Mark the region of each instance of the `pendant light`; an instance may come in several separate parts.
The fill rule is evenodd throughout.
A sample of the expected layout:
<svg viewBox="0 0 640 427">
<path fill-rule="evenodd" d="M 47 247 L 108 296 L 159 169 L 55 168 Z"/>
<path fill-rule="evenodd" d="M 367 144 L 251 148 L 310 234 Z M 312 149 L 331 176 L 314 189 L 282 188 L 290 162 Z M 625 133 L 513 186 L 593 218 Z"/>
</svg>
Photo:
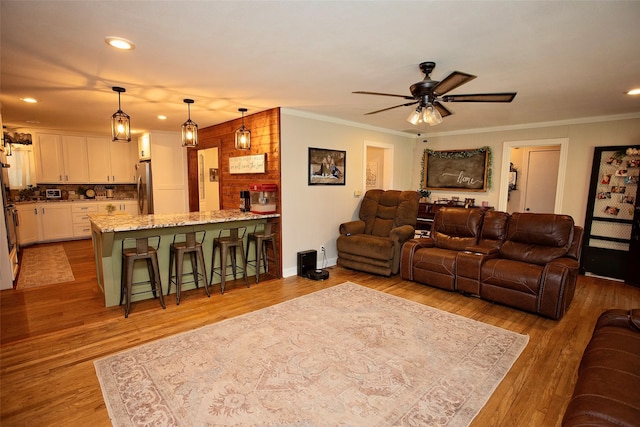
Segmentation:
<svg viewBox="0 0 640 427">
<path fill-rule="evenodd" d="M 130 116 L 125 113 L 121 110 L 120 98 L 120 94 L 127 91 L 126 89 L 119 87 L 112 87 L 112 90 L 118 93 L 118 110 L 113 114 L 111 119 L 112 137 L 112 141 L 124 141 L 131 142 L 130 121 Z"/>
<path fill-rule="evenodd" d="M 249 150 L 251 145 L 250 141 L 251 135 L 250 131 L 244 125 L 244 113 L 248 111 L 246 108 L 240 108 L 238 109 L 242 114 L 242 125 L 235 133 L 235 148 L 239 150 Z"/>
<path fill-rule="evenodd" d="M 182 101 L 188 105 L 188 120 L 182 124 L 182 147 L 194 147 L 198 145 L 198 125 L 190 119 L 190 104 L 194 104 L 194 100 L 190 99 L 185 99 Z"/>
</svg>

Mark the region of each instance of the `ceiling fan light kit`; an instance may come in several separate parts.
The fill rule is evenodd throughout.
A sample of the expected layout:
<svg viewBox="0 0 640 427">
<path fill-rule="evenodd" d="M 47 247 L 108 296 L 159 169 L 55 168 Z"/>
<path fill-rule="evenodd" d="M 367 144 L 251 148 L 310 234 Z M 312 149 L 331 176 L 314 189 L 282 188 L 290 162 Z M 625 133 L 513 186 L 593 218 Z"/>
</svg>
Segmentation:
<svg viewBox="0 0 640 427">
<path fill-rule="evenodd" d="M 120 98 L 120 94 L 126 92 L 126 89 L 119 87 L 112 87 L 113 91 L 118 93 L 118 109 L 112 116 L 111 121 L 112 137 L 112 141 L 124 141 L 129 142 L 131 141 L 130 120 L 130 116 L 125 113 L 121 110 Z"/>
<path fill-rule="evenodd" d="M 441 81 L 432 80 L 430 75 L 435 67 L 435 62 L 423 62 L 418 66 L 425 75 L 423 80 L 410 86 L 411 96 L 367 91 L 357 91 L 352 93 L 398 97 L 413 101 L 364 114 L 366 115 L 374 114 L 405 106 L 417 105 L 416 109 L 412 111 L 407 119 L 411 124 L 416 125 L 426 123 L 432 126 L 442 123 L 443 118 L 453 114 L 441 102 L 498 102 L 505 103 L 512 102 L 517 92 L 452 95 L 444 95 L 452 90 L 476 78 L 476 76 L 458 71 L 454 71 Z"/>
</svg>

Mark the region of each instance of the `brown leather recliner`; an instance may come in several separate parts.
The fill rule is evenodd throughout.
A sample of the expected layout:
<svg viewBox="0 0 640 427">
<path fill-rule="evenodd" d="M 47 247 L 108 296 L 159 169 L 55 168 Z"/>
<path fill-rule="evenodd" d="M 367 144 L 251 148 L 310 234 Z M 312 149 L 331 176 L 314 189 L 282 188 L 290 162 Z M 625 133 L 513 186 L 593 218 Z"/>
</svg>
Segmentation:
<svg viewBox="0 0 640 427">
<path fill-rule="evenodd" d="M 349 268 L 381 275 L 388 276 L 399 273 L 400 251 L 405 241 L 414 237 L 418 209 L 419 193 L 415 191 L 383 190 L 368 190 L 363 198 L 359 211 L 359 220 L 352 221 L 341 224 L 339 228 L 340 235 L 337 240 L 338 265 Z"/>
<path fill-rule="evenodd" d="M 640 426 L 640 309 L 625 310 L 621 309 L 610 309 L 601 314 L 594 329 L 592 337 L 583 354 L 578 371 L 578 378 L 572 397 L 565 412 L 562 423 L 562 427 L 593 426 Z"/>
</svg>

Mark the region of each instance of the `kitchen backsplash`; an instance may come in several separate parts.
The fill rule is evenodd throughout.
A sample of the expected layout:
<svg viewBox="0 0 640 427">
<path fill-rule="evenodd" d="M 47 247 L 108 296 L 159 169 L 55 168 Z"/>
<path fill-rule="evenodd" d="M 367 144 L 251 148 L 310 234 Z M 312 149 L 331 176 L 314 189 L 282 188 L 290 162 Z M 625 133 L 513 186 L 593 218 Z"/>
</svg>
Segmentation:
<svg viewBox="0 0 640 427">
<path fill-rule="evenodd" d="M 10 190 L 10 197 L 12 201 L 39 200 L 45 200 L 45 189 L 59 189 L 64 192 L 66 191 L 69 200 L 78 200 L 87 199 L 89 200 L 98 199 L 108 200 L 105 194 L 106 189 L 113 189 L 113 199 L 136 199 L 136 184 L 130 184 L 99 185 L 91 184 L 83 185 L 73 184 L 68 185 L 40 185 L 27 190 Z M 86 193 L 90 188 L 95 194 L 94 198 L 87 197 Z"/>
</svg>

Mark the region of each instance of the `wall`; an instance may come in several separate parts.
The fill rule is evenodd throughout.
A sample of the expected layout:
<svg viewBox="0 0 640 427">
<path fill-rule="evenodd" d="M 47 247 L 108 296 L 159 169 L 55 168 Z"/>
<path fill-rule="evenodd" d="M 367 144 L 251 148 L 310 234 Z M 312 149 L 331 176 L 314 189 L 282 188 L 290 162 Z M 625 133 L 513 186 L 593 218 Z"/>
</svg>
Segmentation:
<svg viewBox="0 0 640 427">
<path fill-rule="evenodd" d="M 418 188 L 420 178 L 422 154 L 425 148 L 436 150 L 469 149 L 488 146 L 492 148 L 492 187 L 486 192 L 458 192 L 432 191 L 431 200 L 443 197 L 459 196 L 461 200 L 467 197 L 476 198 L 476 204 L 487 200 L 490 206 L 498 206 L 501 179 L 501 164 L 503 153 L 503 142 L 508 141 L 521 141 L 542 139 L 569 138 L 569 145 L 565 184 L 563 189 L 562 212 L 572 216 L 578 225 L 584 225 L 593 153 L 596 146 L 626 145 L 640 145 L 640 118 L 636 117 L 605 121 L 595 121 L 588 123 L 567 124 L 523 129 L 490 131 L 464 134 L 436 134 L 428 135 L 428 143 L 419 142 L 414 149 L 413 169 L 410 188 Z M 426 138 L 420 137 L 420 141 Z"/>
<path fill-rule="evenodd" d="M 319 247 L 326 246 L 327 266 L 335 264 L 337 256 L 336 243 L 340 223 L 356 218 L 361 197 L 354 194 L 358 191 L 364 194 L 364 145 L 365 141 L 394 145 L 393 181 L 395 189 L 406 190 L 419 188 L 412 181 L 410 170 L 415 143 L 413 137 L 397 132 L 369 127 L 361 127 L 354 123 L 334 121 L 326 117 L 311 115 L 287 109 L 281 109 L 282 203 L 282 221 L 283 227 L 282 246 L 283 272 L 285 276 L 296 275 L 297 252 L 312 249 L 318 250 L 319 266 L 323 266 Z M 308 185 L 308 147 L 344 150 L 348 153 L 345 186 Z"/>
</svg>

